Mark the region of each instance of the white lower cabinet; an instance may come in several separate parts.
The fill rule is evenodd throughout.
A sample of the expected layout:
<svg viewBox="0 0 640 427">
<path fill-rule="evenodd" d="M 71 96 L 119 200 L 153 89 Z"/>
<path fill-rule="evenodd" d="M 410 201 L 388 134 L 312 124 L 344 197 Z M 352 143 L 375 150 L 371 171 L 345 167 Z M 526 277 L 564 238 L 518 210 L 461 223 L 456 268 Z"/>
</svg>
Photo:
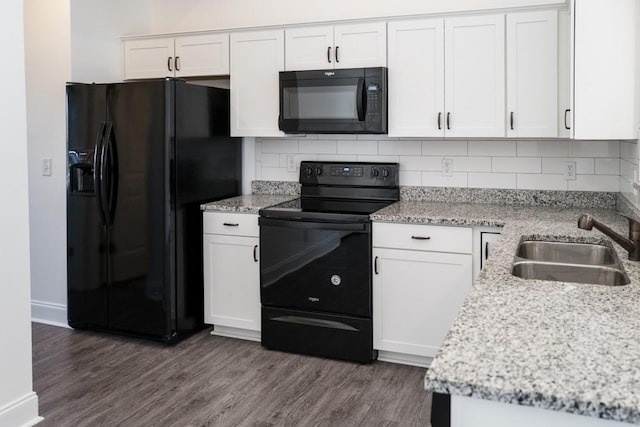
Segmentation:
<svg viewBox="0 0 640 427">
<path fill-rule="evenodd" d="M 203 213 L 204 223 L 203 254 L 204 266 L 204 289 L 205 323 L 215 325 L 211 334 L 259 341 L 261 325 L 258 248 L 258 215 L 212 212 Z"/>
<path fill-rule="evenodd" d="M 472 284 L 472 232 L 471 228 L 379 223 L 373 223 L 373 255 L 374 259 L 373 294 L 374 348 L 380 351 L 378 359 L 427 367 L 437 352 L 454 321 Z"/>
</svg>

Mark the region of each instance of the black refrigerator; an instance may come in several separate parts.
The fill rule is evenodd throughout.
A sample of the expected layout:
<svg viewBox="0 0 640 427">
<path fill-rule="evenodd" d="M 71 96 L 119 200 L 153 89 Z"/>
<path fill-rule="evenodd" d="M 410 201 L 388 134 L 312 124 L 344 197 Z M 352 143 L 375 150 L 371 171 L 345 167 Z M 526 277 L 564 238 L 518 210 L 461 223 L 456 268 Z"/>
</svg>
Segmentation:
<svg viewBox="0 0 640 427">
<path fill-rule="evenodd" d="M 140 82 L 107 84 L 67 84 L 67 215 L 68 323 L 72 328 L 106 331 L 174 343 L 203 327 L 202 217 L 199 204 L 238 195 L 241 190 L 241 139 L 229 137 L 229 90 L 186 83 L 175 78 Z"/>
</svg>

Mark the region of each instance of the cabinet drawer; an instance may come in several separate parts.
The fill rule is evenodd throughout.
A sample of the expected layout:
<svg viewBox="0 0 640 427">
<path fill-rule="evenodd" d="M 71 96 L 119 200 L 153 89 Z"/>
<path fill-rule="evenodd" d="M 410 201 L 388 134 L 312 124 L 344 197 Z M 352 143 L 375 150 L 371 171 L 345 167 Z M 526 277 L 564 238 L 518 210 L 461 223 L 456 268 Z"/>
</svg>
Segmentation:
<svg viewBox="0 0 640 427">
<path fill-rule="evenodd" d="M 373 223 L 373 246 L 377 247 L 442 252 L 465 253 L 469 254 L 472 253 L 472 229 L 465 227 L 442 226 L 407 224 L 381 223 Z"/>
<path fill-rule="evenodd" d="M 203 212 L 203 232 L 206 234 L 219 234 L 254 237 L 259 237 L 258 215 L 254 214 L 231 213 L 221 212 Z"/>
</svg>

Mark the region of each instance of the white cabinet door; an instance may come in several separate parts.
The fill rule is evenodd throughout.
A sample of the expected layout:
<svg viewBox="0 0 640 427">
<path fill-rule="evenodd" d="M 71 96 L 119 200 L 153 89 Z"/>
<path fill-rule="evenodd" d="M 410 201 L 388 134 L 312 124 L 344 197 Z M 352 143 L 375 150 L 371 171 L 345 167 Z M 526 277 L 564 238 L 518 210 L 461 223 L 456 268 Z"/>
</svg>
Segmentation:
<svg viewBox="0 0 640 427">
<path fill-rule="evenodd" d="M 334 39 L 335 49 L 334 53 L 335 63 L 335 68 L 342 68 L 378 67 L 387 65 L 387 43 L 386 22 L 375 23 L 338 25 L 334 26 Z"/>
<path fill-rule="evenodd" d="M 260 331 L 260 300 L 259 277 L 259 263 L 257 259 L 259 238 L 255 237 L 245 237 L 205 234 L 203 251 L 204 271 L 205 323 L 220 326 L 256 331 Z"/>
<path fill-rule="evenodd" d="M 638 105 L 636 85 L 640 84 L 638 77 L 638 27 L 640 2 L 636 0 L 574 0 L 574 23 L 573 46 L 574 50 L 572 126 L 573 137 L 577 139 L 638 139 Z"/>
<path fill-rule="evenodd" d="M 124 79 L 139 79 L 169 77 L 174 76 L 174 69 L 175 65 L 174 54 L 174 39 L 170 37 L 168 38 L 154 38 L 124 41 Z"/>
<path fill-rule="evenodd" d="M 389 136 L 414 137 L 440 137 L 444 135 L 444 19 L 426 19 L 421 20 L 390 22 L 388 26 L 389 51 L 388 56 L 388 114 Z"/>
<path fill-rule="evenodd" d="M 333 26 L 324 26 L 320 27 L 308 27 L 287 29 L 285 32 L 285 41 L 286 51 L 285 58 L 286 62 L 285 66 L 287 71 L 306 70 L 333 68 L 334 58 L 335 54 L 333 36 Z"/>
<path fill-rule="evenodd" d="M 529 12 L 507 14 L 506 32 L 507 84 L 507 137 L 558 137 L 557 117 L 558 91 L 558 68 L 557 53 L 558 41 L 557 32 L 558 26 L 556 10 L 551 11 Z"/>
<path fill-rule="evenodd" d="M 445 41 L 446 45 L 445 56 L 445 120 L 446 135 L 452 137 L 505 137 L 505 75 L 504 52 L 504 15 L 490 15 L 445 19 Z"/>
<path fill-rule="evenodd" d="M 177 77 L 198 76 L 206 76 L 225 75 L 229 74 L 229 35 L 226 33 L 222 34 L 211 34 L 180 36 L 175 39 L 176 70 L 175 74 Z"/>
<path fill-rule="evenodd" d="M 281 136 L 285 134 L 279 130 L 278 124 L 279 108 L 279 71 L 284 71 L 284 30 L 272 30 L 268 31 L 243 32 L 232 33 L 230 37 L 231 61 L 230 65 L 231 119 L 231 136 Z"/>
<path fill-rule="evenodd" d="M 373 278 L 374 349 L 420 356 L 434 357 L 456 317 L 471 286 L 472 276 L 472 256 L 468 254 L 458 254 L 374 248 L 373 253 L 377 271 Z"/>
</svg>

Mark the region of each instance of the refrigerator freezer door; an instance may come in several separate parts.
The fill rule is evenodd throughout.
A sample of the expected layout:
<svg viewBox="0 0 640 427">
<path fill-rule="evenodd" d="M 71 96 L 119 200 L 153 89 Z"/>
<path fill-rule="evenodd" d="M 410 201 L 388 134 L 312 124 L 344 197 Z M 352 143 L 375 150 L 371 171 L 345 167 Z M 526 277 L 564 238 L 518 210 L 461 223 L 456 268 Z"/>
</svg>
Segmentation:
<svg viewBox="0 0 640 427">
<path fill-rule="evenodd" d="M 68 319 L 70 326 L 82 328 L 89 327 L 105 328 L 108 323 L 108 284 L 107 249 L 108 243 L 104 220 L 96 194 L 100 152 L 106 117 L 106 85 L 69 84 L 67 88 L 67 144 L 68 152 L 67 199 L 67 223 Z"/>
<path fill-rule="evenodd" d="M 132 84 L 111 84 L 108 91 L 108 119 L 112 126 L 112 131 L 108 138 L 108 178 L 109 209 L 112 214 L 110 232 L 110 254 L 109 320 L 110 328 L 138 335 L 146 335 L 168 341 L 176 328 L 172 320 L 173 314 L 171 249 L 174 245 L 170 241 L 170 205 L 169 190 L 171 157 L 170 153 L 172 102 L 171 87 L 173 83 L 169 81 L 151 81 Z"/>
</svg>

